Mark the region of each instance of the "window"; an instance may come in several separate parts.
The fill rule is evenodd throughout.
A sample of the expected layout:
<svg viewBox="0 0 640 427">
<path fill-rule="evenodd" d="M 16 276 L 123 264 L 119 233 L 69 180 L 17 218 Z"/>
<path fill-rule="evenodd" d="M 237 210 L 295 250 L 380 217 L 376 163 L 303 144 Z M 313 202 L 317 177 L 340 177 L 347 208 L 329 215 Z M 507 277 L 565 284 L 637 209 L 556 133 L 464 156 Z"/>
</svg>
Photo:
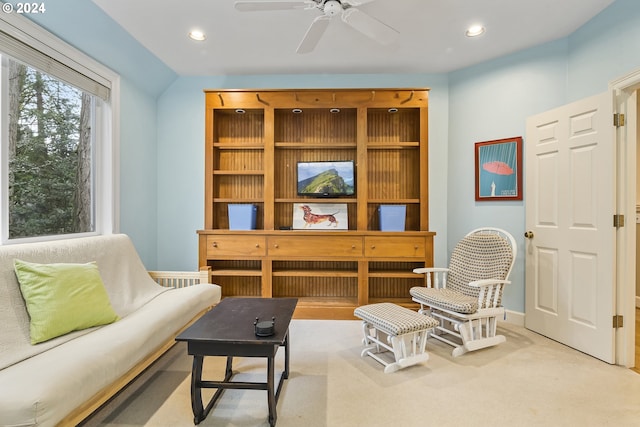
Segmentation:
<svg viewBox="0 0 640 427">
<path fill-rule="evenodd" d="M 8 64 L 8 118 L 8 239 L 89 232 L 95 232 L 93 150 L 93 114 L 95 97 L 31 67 L 9 58 L 3 58 Z"/>
<path fill-rule="evenodd" d="M 0 118 L 2 141 L 0 156 L 0 169 L 2 190 L 0 232 L 2 243 L 34 239 L 38 240 L 90 234 L 107 234 L 117 230 L 115 198 L 114 149 L 114 109 L 117 105 L 117 76 L 29 21 L 13 15 L 0 16 L 0 59 L 2 66 L 0 77 Z"/>
</svg>

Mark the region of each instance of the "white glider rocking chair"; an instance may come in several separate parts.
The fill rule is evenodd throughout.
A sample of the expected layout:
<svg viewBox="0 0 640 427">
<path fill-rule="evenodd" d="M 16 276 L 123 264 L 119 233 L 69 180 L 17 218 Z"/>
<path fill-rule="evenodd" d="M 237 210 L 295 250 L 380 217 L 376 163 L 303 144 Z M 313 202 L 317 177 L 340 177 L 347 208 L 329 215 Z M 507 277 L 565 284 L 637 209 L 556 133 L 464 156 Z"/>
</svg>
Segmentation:
<svg viewBox="0 0 640 427">
<path fill-rule="evenodd" d="M 413 300 L 421 305 L 419 312 L 436 318 L 440 323 L 429 336 L 455 347 L 451 355 L 456 357 L 468 352 L 496 345 L 506 341 L 504 335 L 496 335 L 497 320 L 498 316 L 504 316 L 505 311 L 501 303 L 504 286 L 510 283 L 508 279 L 517 254 L 517 247 L 513 236 L 504 230 L 486 227 L 471 231 L 457 244 L 451 256 L 449 268 L 415 268 L 413 272 L 425 275 L 425 286 L 411 287 L 410 292 Z"/>
</svg>

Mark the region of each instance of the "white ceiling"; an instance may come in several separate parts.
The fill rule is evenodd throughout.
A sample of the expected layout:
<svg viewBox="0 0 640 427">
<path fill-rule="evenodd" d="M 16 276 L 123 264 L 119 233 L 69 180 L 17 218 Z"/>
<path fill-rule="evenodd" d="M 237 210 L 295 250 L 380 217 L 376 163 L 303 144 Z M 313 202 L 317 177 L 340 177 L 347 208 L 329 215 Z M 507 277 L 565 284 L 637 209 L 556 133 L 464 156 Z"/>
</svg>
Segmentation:
<svg viewBox="0 0 640 427">
<path fill-rule="evenodd" d="M 302 10 L 247 12 L 236 11 L 232 0 L 92 0 L 144 46 L 179 75 L 315 74 L 440 73 L 452 71 L 567 36 L 608 6 L 612 0 L 377 0 L 357 8 L 398 30 L 400 34 L 397 40 L 389 46 L 383 46 L 361 34 L 335 17 L 313 52 L 306 54 L 295 54 L 296 49 L 313 19 L 322 13 L 318 10 Z M 467 26 L 479 23 L 486 27 L 486 33 L 474 40 L 464 35 Z M 203 30 L 208 38 L 203 42 L 193 42 L 186 34 L 195 27 Z"/>
</svg>

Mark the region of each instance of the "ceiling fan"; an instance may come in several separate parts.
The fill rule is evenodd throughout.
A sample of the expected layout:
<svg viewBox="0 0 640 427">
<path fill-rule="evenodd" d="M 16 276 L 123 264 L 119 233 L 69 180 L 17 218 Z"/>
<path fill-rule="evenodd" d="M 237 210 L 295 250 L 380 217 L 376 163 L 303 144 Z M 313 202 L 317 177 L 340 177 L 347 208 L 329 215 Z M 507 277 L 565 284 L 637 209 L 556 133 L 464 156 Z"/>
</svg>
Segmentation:
<svg viewBox="0 0 640 427">
<path fill-rule="evenodd" d="M 297 53 L 307 53 L 313 51 L 328 26 L 331 19 L 340 14 L 341 20 L 363 34 L 384 45 L 388 45 L 394 41 L 400 32 L 356 8 L 356 7 L 376 0 L 310 0 L 288 1 L 269 0 L 267 1 L 236 1 L 235 8 L 239 11 L 265 11 L 299 9 L 319 9 L 323 14 L 314 19 L 296 50 Z"/>
</svg>

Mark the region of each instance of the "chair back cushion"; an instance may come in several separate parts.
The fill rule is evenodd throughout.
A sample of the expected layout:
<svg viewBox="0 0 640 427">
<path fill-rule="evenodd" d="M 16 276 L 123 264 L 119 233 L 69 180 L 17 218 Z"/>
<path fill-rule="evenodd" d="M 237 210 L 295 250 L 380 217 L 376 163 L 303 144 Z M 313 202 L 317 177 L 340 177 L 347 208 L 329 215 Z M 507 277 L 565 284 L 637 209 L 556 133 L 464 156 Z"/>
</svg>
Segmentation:
<svg viewBox="0 0 640 427">
<path fill-rule="evenodd" d="M 469 282 L 484 279 L 496 279 L 507 280 L 512 263 L 513 249 L 507 239 L 499 235 L 490 233 L 474 233 L 463 238 L 455 247 L 450 260 L 449 273 L 447 280 L 447 288 L 457 291 L 463 294 L 477 298 L 479 294 L 479 288 L 468 286 Z M 499 306 L 502 295 L 499 295 Z"/>
</svg>

